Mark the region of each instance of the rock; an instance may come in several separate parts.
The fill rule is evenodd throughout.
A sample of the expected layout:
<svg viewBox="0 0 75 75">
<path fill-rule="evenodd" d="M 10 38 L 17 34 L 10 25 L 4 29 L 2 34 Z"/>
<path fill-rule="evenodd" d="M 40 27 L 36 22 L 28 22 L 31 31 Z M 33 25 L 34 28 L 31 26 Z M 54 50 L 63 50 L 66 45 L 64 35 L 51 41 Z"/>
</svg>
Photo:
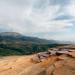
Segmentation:
<svg viewBox="0 0 75 75">
<path fill-rule="evenodd" d="M 55 68 L 53 65 L 49 67 L 48 67 L 46 71 L 46 75 L 52 75 Z"/>
<path fill-rule="evenodd" d="M 48 51 L 50 54 L 51 55 L 56 55 L 56 53 L 57 51 L 48 50 Z"/>
<path fill-rule="evenodd" d="M 61 60 L 65 60 L 69 59 L 68 55 L 64 54 L 61 55 L 57 57 L 59 58 L 57 59 Z"/>
<path fill-rule="evenodd" d="M 37 63 L 41 62 L 40 57 L 39 59 L 38 55 L 34 55 L 32 59 L 31 60 L 36 63 Z"/>
<path fill-rule="evenodd" d="M 70 50 L 72 49 L 68 50 L 70 52 L 75 52 L 75 50 Z"/>
<path fill-rule="evenodd" d="M 41 56 L 46 57 L 46 58 L 49 57 L 49 53 L 47 52 L 41 52 L 37 54 L 40 56 L 41 59 Z"/>
<path fill-rule="evenodd" d="M 69 51 L 58 51 L 57 50 L 56 55 L 66 54 L 67 56 L 68 52 Z"/>
<path fill-rule="evenodd" d="M 49 49 L 47 52 L 43 52 L 37 53 L 32 59 L 34 60 L 32 61 L 39 62 L 46 60 L 48 57 L 55 55 L 55 56 L 68 55 L 74 57 L 75 57 L 75 50 L 68 49 L 64 49 L 64 48 L 60 50 L 60 48 L 53 48 Z"/>
<path fill-rule="evenodd" d="M 73 70 L 67 66 L 62 66 L 62 67 L 55 69 L 55 72 L 54 70 L 53 75 L 75 75 L 75 70 Z"/>
<path fill-rule="evenodd" d="M 70 52 L 67 54 L 75 58 L 75 52 Z"/>
<path fill-rule="evenodd" d="M 64 60 L 60 60 L 54 63 L 55 69 L 60 68 L 64 65 L 65 61 Z"/>
<path fill-rule="evenodd" d="M 70 57 L 67 57 L 69 58 L 61 61 L 57 61 L 55 64 L 55 69 L 53 73 L 53 75 L 75 75 L 75 59 Z"/>
</svg>

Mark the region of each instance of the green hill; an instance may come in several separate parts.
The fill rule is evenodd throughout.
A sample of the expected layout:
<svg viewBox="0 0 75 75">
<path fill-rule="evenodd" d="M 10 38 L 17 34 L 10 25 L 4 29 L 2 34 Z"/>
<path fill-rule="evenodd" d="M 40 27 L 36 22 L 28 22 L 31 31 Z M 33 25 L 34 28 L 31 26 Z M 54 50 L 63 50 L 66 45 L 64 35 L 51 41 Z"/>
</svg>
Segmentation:
<svg viewBox="0 0 75 75">
<path fill-rule="evenodd" d="M 4 32 L 0 33 L 0 55 L 20 55 L 31 54 L 43 51 L 46 51 L 48 48 L 58 46 L 59 45 L 56 41 L 52 40 L 47 40 L 34 37 L 25 36 L 15 32 Z"/>
</svg>

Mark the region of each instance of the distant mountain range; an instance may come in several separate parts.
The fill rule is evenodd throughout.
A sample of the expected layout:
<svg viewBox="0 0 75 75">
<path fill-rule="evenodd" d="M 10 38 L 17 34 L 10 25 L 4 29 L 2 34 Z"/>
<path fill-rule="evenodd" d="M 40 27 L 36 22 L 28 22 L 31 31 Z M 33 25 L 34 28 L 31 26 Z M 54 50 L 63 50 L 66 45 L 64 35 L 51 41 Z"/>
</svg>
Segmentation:
<svg viewBox="0 0 75 75">
<path fill-rule="evenodd" d="M 0 54 L 1 56 L 14 55 L 20 55 L 31 54 L 44 51 L 48 50 L 48 48 L 54 47 L 65 44 L 58 41 L 52 40 L 41 39 L 36 37 L 31 37 L 22 35 L 22 34 L 15 32 L 3 32 L 1 33 L 0 34 Z"/>
<path fill-rule="evenodd" d="M 33 37 L 25 36 L 19 33 L 15 32 L 3 32 L 1 33 L 0 34 L 0 41 L 13 41 L 17 42 L 15 41 L 20 42 L 18 41 L 23 42 L 29 43 L 40 44 L 54 44 L 58 43 L 54 40 L 50 40 L 42 39 L 35 37 Z"/>
</svg>

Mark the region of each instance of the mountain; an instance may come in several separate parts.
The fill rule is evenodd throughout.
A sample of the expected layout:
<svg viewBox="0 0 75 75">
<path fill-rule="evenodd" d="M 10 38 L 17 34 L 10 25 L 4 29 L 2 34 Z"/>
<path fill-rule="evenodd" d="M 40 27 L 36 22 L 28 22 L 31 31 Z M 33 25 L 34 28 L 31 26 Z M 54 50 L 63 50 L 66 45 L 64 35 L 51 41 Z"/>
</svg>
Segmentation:
<svg viewBox="0 0 75 75">
<path fill-rule="evenodd" d="M 6 40 L 4 41 L 16 41 L 14 42 L 18 41 L 27 42 L 28 43 L 29 42 L 37 44 L 53 44 L 58 43 L 56 41 L 52 40 L 41 39 L 36 37 L 33 37 L 25 36 L 19 33 L 15 32 L 3 32 L 1 33 L 0 34 L 0 40 L 2 41 Z"/>
<path fill-rule="evenodd" d="M 25 36 L 19 33 L 15 32 L 4 32 L 0 33 L 0 55 L 4 56 L 5 55 L 19 55 L 32 54 L 39 52 L 45 51 L 49 49 L 47 48 L 59 46 L 61 44 L 58 44 L 58 42 L 54 40 L 50 40 L 42 39 L 35 37 L 33 37 Z"/>
<path fill-rule="evenodd" d="M 2 32 L 1 31 L 0 36 L 15 36 L 16 37 L 21 36 L 21 34 L 16 32 Z"/>
</svg>

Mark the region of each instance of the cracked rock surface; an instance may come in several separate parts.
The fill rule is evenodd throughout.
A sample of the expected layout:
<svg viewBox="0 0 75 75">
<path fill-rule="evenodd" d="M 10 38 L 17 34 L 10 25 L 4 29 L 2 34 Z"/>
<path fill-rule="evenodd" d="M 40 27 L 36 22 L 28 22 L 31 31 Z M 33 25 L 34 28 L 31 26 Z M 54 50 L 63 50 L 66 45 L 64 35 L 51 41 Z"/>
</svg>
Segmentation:
<svg viewBox="0 0 75 75">
<path fill-rule="evenodd" d="M 59 54 L 56 53 L 56 50 L 53 54 L 53 51 L 52 54 L 48 52 L 40 53 L 32 55 L 24 56 L 13 56 L 1 57 L 0 60 L 0 75 L 75 75 L 75 52 L 73 51 L 68 51 L 68 53 L 63 53 L 66 51 L 62 52 L 64 51 L 59 52 Z"/>
</svg>

